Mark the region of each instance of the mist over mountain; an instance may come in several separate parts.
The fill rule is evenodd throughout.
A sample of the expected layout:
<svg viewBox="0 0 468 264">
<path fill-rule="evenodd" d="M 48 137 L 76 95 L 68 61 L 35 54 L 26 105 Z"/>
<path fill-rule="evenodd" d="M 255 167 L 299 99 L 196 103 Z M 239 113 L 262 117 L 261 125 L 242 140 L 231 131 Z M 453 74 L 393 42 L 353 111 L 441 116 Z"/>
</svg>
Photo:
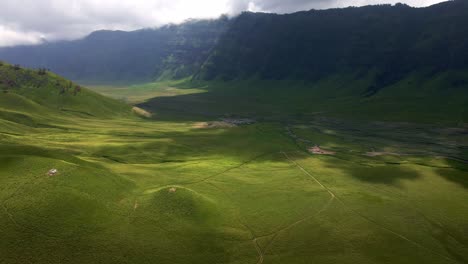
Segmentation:
<svg viewBox="0 0 468 264">
<path fill-rule="evenodd" d="M 216 43 L 219 37 L 227 28 L 229 20 L 226 16 L 216 20 L 191 20 L 179 25 L 169 25 L 154 29 L 144 29 L 130 32 L 120 31 L 97 31 L 82 39 L 73 41 L 52 42 L 33 46 L 19 46 L 0 49 L 0 58 L 9 62 L 35 68 L 44 67 L 74 80 L 94 82 L 134 82 L 147 81 L 162 78 L 182 78 L 192 75 L 206 59 L 209 53 Z"/>
</svg>

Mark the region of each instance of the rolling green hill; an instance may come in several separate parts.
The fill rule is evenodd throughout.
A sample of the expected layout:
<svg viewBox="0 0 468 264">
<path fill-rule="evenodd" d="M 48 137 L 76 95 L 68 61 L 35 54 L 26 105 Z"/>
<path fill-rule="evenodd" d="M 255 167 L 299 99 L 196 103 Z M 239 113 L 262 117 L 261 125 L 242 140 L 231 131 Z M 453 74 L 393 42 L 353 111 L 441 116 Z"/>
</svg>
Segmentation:
<svg viewBox="0 0 468 264">
<path fill-rule="evenodd" d="M 46 117 L 50 115 L 54 116 L 58 113 L 64 116 L 71 115 L 86 116 L 91 117 L 122 116 L 129 115 L 130 107 L 120 102 L 110 99 L 84 88 L 77 84 L 67 80 L 43 69 L 37 70 L 22 68 L 20 66 L 7 64 L 2 62 L 0 65 L 0 91 L 2 94 L 0 98 L 0 108 L 4 117 L 22 116 L 33 115 L 37 117 Z"/>
<path fill-rule="evenodd" d="M 468 262 L 468 78 L 466 67 L 465 2 L 458 0 L 419 10 L 399 5 L 302 12 L 285 16 L 247 13 L 231 21 L 232 25 L 205 61 L 206 49 L 220 32 L 205 32 L 215 21 L 161 28 L 157 34 L 169 34 L 174 42 L 162 53 L 151 54 L 154 48 L 142 49 L 145 56 L 125 57 L 110 70 L 101 66 L 120 59 L 115 54 L 127 49 L 127 43 L 149 44 L 132 38 L 151 35 L 156 32 L 99 32 L 84 40 L 45 46 L 13 48 L 9 55 L 22 57 L 37 63 L 37 55 L 62 58 L 55 48 L 63 45 L 67 57 L 76 58 L 63 72 L 95 80 L 147 80 L 154 72 L 152 66 L 159 65 L 157 76 L 179 79 L 142 84 L 91 87 L 111 99 L 45 70 L 34 70 L 0 62 L 0 264 L 137 264 L 141 263 L 176 264 L 310 264 L 384 264 L 393 263 L 462 264 Z M 73 51 L 85 43 L 116 43 L 122 44 L 101 57 L 104 45 L 78 59 Z M 124 101 L 152 112 L 139 118 Z M 205 42 L 195 46 L 200 35 L 207 36 Z M 412 28 L 397 27 L 414 22 Z M 171 56 L 174 45 L 180 51 Z M 374 46 L 382 36 L 384 43 Z M 201 48 L 192 55 L 193 46 Z M 188 42 L 179 42 L 188 34 Z"/>
<path fill-rule="evenodd" d="M 181 120 L 179 111 L 186 103 L 155 111 L 153 119 L 145 119 L 129 114 L 130 107 L 82 88 L 75 93 L 75 84 L 53 74 L 18 68 L 4 63 L 0 69 L 2 84 L 0 105 L 0 261 L 7 264 L 156 263 L 296 264 L 307 263 L 464 263 L 468 260 L 466 220 L 468 216 L 467 143 L 467 127 L 462 125 L 456 127 L 386 122 L 357 122 L 320 116 L 296 117 L 281 112 L 283 106 L 290 107 L 289 99 L 268 90 L 264 92 L 280 103 L 268 119 L 259 119 L 248 125 L 234 125 L 214 114 L 232 108 L 233 104 L 208 104 L 210 115 L 200 114 L 195 108 Z M 182 91 L 158 87 L 142 86 L 138 90 L 167 98 L 180 99 Z M 242 100 L 235 110 L 242 113 L 254 105 Z M 316 154 L 310 149 L 318 144 L 328 155 Z M 226 92 L 240 86 L 232 83 L 233 87 L 219 87 Z M 193 95 L 213 94 L 192 89 Z"/>
</svg>

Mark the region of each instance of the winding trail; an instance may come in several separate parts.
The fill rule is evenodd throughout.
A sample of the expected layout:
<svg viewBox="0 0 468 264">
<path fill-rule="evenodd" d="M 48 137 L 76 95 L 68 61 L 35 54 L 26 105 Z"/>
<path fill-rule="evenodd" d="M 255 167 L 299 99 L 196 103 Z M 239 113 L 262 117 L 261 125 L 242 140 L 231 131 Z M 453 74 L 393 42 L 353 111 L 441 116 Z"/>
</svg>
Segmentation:
<svg viewBox="0 0 468 264">
<path fill-rule="evenodd" d="M 257 264 L 263 264 L 265 258 L 265 254 L 268 249 L 273 243 L 278 235 L 280 233 L 287 230 L 292 228 L 297 225 L 304 222 L 317 216 L 327 209 L 332 203 L 335 199 L 336 196 L 316 179 L 312 175 L 308 175 L 315 179 L 316 183 L 320 185 L 323 188 L 330 194 L 330 198 L 326 204 L 322 208 L 312 215 L 307 216 L 300 219 L 292 223 L 278 229 L 270 233 L 259 236 L 255 236 L 255 232 L 253 229 L 238 218 L 237 220 L 251 235 L 251 240 L 257 252 L 258 256 Z M 225 172 L 239 168 L 246 164 L 251 162 L 257 159 L 262 156 L 267 155 L 272 153 L 265 153 L 247 161 L 235 167 L 229 169 L 216 175 L 220 175 Z M 227 197 L 232 201 L 232 199 L 228 193 L 224 190 L 212 182 L 207 183 L 223 193 Z M 268 237 L 273 236 L 263 249 L 258 242 L 259 239 Z M 214 178 L 212 176 L 196 183 L 203 182 L 209 179 Z M 283 154 L 291 161 L 285 152 L 279 152 L 279 154 Z"/>
<path fill-rule="evenodd" d="M 314 214 L 310 216 L 305 217 L 294 222 L 280 229 L 279 229 L 272 233 L 256 237 L 253 240 L 259 253 L 260 258 L 257 264 L 262 264 L 263 262 L 264 256 L 267 251 L 276 239 L 279 233 L 290 229 L 306 221 L 315 217 L 316 217 L 327 209 L 332 203 L 335 198 L 336 197 L 332 197 L 321 209 Z M 269 236 L 273 236 L 263 250 L 260 248 L 257 241 L 260 238 L 267 237 Z"/>
<path fill-rule="evenodd" d="M 251 240 L 258 254 L 258 259 L 257 264 L 263 264 L 265 257 L 265 253 L 275 240 L 278 234 L 294 227 L 318 215 L 327 209 L 331 205 L 334 200 L 336 200 L 342 205 L 344 209 L 356 215 L 383 230 L 394 235 L 418 248 L 431 252 L 433 254 L 455 263 L 459 262 L 443 254 L 436 252 L 429 248 L 417 242 L 412 240 L 405 236 L 389 228 L 351 208 L 329 188 L 321 182 L 313 175 L 289 156 L 287 152 L 281 151 L 279 153 L 284 155 L 287 160 L 294 165 L 315 182 L 330 195 L 329 201 L 318 211 L 313 215 L 305 217 L 294 222 L 271 233 L 260 236 L 256 236 L 254 231 L 247 225 L 238 219 L 240 224 L 250 231 L 252 237 Z M 264 153 L 259 155 L 241 163 L 236 166 L 227 169 L 221 172 L 212 175 L 198 181 L 187 183 L 182 185 L 188 185 L 206 182 L 210 179 L 221 175 L 232 170 L 237 169 L 262 157 L 272 153 Z M 272 237 L 263 250 L 258 242 L 259 238 L 264 238 L 272 235 Z M 222 192 L 227 196 L 231 198 L 223 189 L 210 182 L 208 183 Z"/>
<path fill-rule="evenodd" d="M 259 259 L 257 263 L 258 264 L 262 264 L 264 260 L 264 253 L 261 249 L 258 243 L 257 239 L 256 237 L 253 241 L 255 245 L 257 251 L 259 255 Z"/>
<path fill-rule="evenodd" d="M 242 225 L 245 229 L 249 231 L 251 238 L 252 243 L 253 243 L 258 255 L 258 259 L 257 264 L 262 264 L 264 260 L 264 249 L 263 251 L 258 243 L 258 239 L 262 237 L 256 237 L 255 234 L 254 230 L 246 224 L 238 217 L 237 218 L 237 222 Z M 207 183 L 212 186 L 216 189 L 223 193 L 232 203 L 233 201 L 230 195 L 224 190 L 215 184 L 211 182 Z M 236 207 L 235 209 L 240 212 L 240 209 Z"/>
<path fill-rule="evenodd" d="M 32 227 L 20 224 L 16 220 L 14 216 L 9 210 L 2 202 L 1 205 L 1 206 L 3 210 L 7 215 L 9 220 L 17 227 L 21 229 L 26 230 L 34 234 L 37 234 L 42 236 L 46 238 L 47 239 L 55 241 L 59 241 L 67 238 L 56 237 L 45 233 L 42 231 Z"/>
<path fill-rule="evenodd" d="M 241 163 L 237 165 L 224 170 L 224 171 L 219 172 L 209 176 L 200 180 L 195 181 L 186 183 L 182 183 L 178 185 L 191 185 L 199 183 L 205 182 L 210 179 L 217 177 L 230 171 L 237 169 L 246 165 L 262 157 L 272 154 L 272 152 L 266 152 L 268 153 L 263 153 L 252 158 Z"/>
<path fill-rule="evenodd" d="M 7 215 L 10 220 L 15 226 L 20 227 L 21 227 L 16 221 L 13 216 L 9 211 L 7 207 L 2 203 L 2 205 L 1 203 L 2 208 Z"/>
<path fill-rule="evenodd" d="M 436 252 L 431 249 L 426 247 L 419 243 L 414 241 L 403 235 L 386 227 L 374 220 L 364 215 L 353 209 L 348 207 L 334 192 L 324 185 L 315 177 L 296 162 L 289 157 L 286 152 L 282 152 L 288 160 L 296 166 L 307 175 L 310 177 L 329 193 L 329 194 L 341 204 L 342 204 L 345 209 L 355 214 L 365 220 L 390 233 L 415 246 L 421 249 L 423 249 L 432 253 L 455 263 L 459 262 L 443 254 Z"/>
<path fill-rule="evenodd" d="M 336 195 L 328 188 L 324 185 L 316 178 L 301 166 L 296 162 L 290 158 L 288 154 L 285 152 L 281 152 L 286 158 L 286 159 L 292 163 L 296 166 L 307 175 L 310 177 L 318 184 L 329 193 L 329 194 L 332 198 L 336 198 Z"/>
</svg>

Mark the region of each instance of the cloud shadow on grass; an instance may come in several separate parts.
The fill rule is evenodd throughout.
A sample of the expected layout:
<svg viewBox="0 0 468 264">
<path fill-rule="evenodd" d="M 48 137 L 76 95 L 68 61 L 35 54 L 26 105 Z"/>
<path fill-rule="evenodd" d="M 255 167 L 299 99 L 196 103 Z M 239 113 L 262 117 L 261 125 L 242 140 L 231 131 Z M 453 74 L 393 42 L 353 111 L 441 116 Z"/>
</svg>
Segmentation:
<svg viewBox="0 0 468 264">
<path fill-rule="evenodd" d="M 450 165 L 451 169 L 443 169 L 441 168 L 436 170 L 437 174 L 449 181 L 453 182 L 463 187 L 464 188 L 468 189 L 468 165 L 459 161 L 451 160 L 447 159 L 446 162 Z"/>
<path fill-rule="evenodd" d="M 372 184 L 377 184 L 390 185 L 398 187 L 401 181 L 408 180 L 418 180 L 421 176 L 419 172 L 403 166 L 398 163 L 385 162 L 385 160 L 369 160 L 369 158 L 352 156 L 353 157 L 341 157 L 338 153 L 337 157 L 330 157 L 326 159 L 328 168 L 337 169 L 341 170 L 345 174 L 358 180 Z M 338 163 L 337 159 L 341 160 Z"/>
<path fill-rule="evenodd" d="M 417 172 L 403 168 L 398 165 L 383 165 L 385 166 L 367 167 L 360 167 L 350 168 L 345 171 L 354 177 L 362 181 L 377 184 L 398 185 L 399 182 L 403 180 L 414 180 L 419 178 L 420 176 Z"/>
</svg>

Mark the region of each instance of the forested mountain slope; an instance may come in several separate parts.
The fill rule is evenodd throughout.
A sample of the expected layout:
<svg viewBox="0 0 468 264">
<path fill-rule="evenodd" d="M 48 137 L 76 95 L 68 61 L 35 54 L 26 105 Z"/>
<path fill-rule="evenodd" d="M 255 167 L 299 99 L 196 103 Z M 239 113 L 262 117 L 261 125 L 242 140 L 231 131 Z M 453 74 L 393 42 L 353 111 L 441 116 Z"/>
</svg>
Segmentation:
<svg viewBox="0 0 468 264">
<path fill-rule="evenodd" d="M 352 7 L 343 9 L 315 10 L 284 15 L 253 13 L 244 13 L 236 19 L 228 31 L 221 40 L 198 76 L 199 78 L 209 80 L 219 78 L 227 80 L 252 78 L 269 79 L 297 79 L 314 81 L 332 74 L 343 73 L 355 73 L 357 78 L 370 74 L 375 78 L 375 83 L 369 87 L 369 93 L 399 80 L 414 71 L 424 71 L 431 75 L 443 71 L 466 68 L 468 64 L 468 1 L 458 0 L 443 3 L 425 8 L 413 8 L 402 4 L 359 7 Z"/>
</svg>

